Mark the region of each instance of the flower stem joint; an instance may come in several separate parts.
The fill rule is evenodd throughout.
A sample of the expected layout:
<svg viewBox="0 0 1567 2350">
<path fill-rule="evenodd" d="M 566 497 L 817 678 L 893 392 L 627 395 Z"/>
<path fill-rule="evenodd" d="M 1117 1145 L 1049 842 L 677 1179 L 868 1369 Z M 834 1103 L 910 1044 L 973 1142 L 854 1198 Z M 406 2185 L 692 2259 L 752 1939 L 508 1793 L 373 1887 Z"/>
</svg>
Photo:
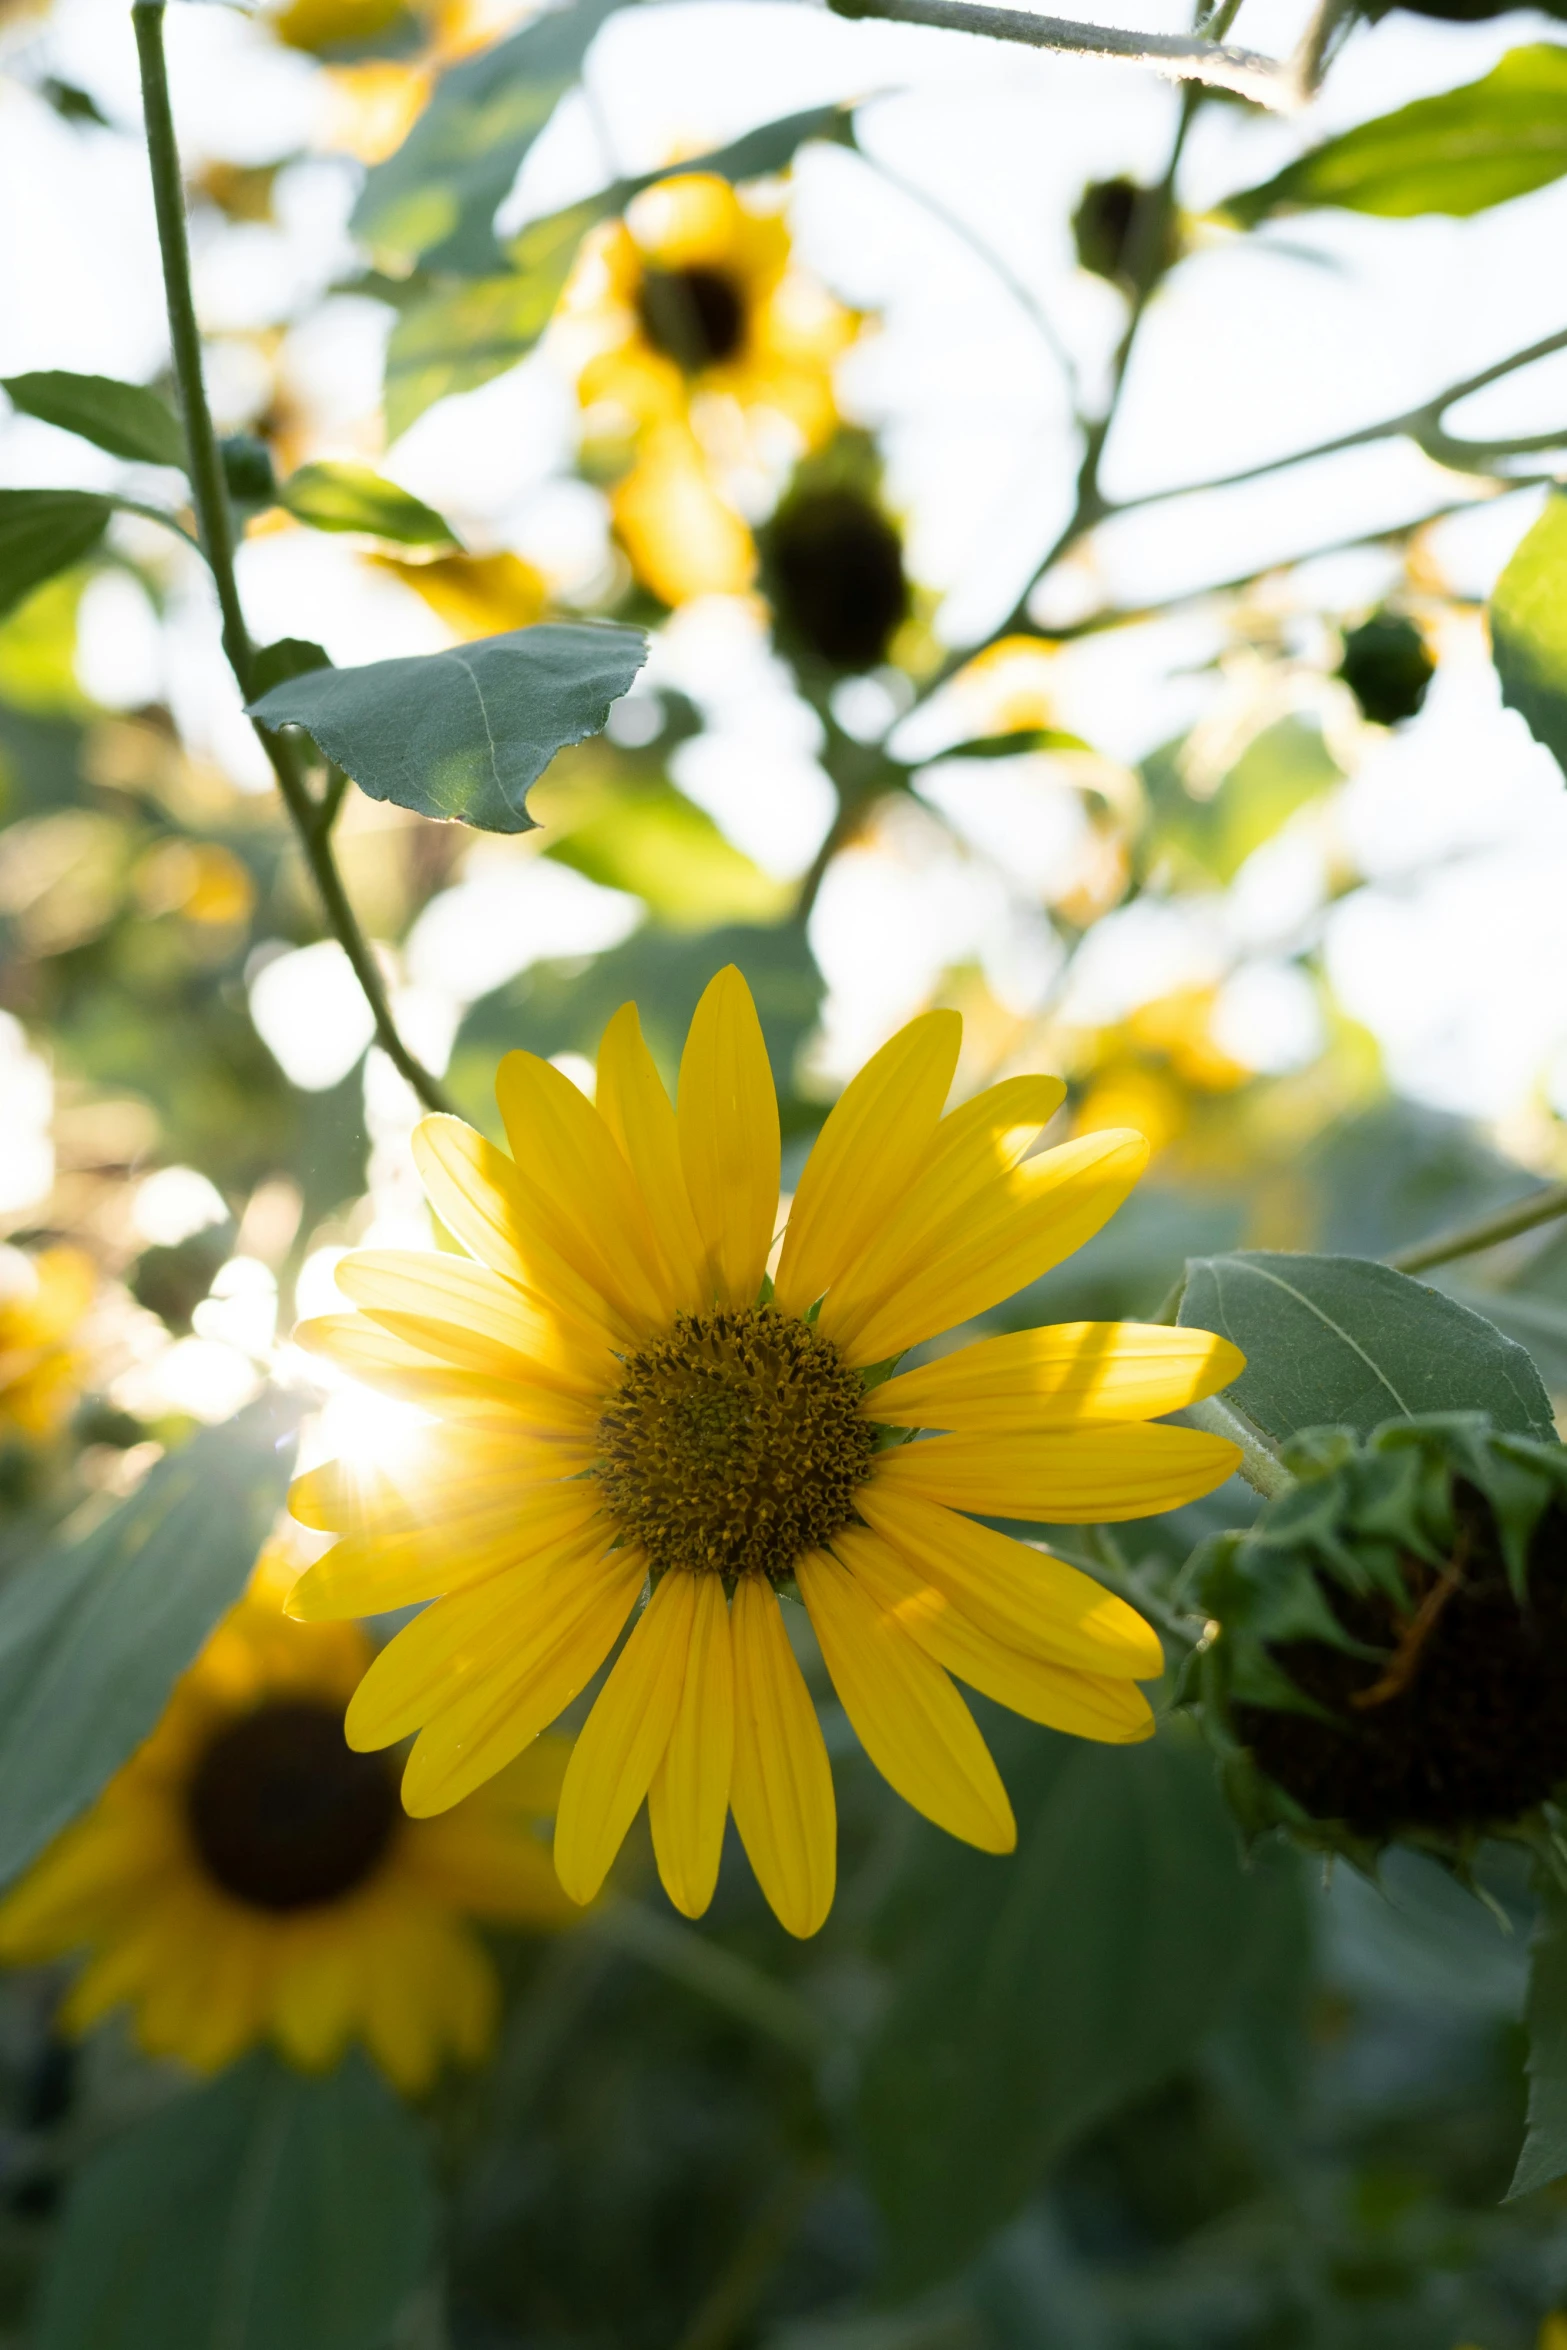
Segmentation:
<svg viewBox="0 0 1567 2350">
<path fill-rule="evenodd" d="M 1558 1876 L 1565 1872 L 1556 1807 L 1567 1804 L 1567 1448 L 1494 1430 L 1486 1415 L 1457 1413 L 1387 1422 L 1361 1443 L 1347 1428 L 1304 1430 L 1285 1447 L 1284 1461 L 1300 1482 L 1264 1509 L 1253 1530 L 1216 1536 L 1198 1551 L 1188 1571 L 1194 1599 L 1213 1629 L 1188 1664 L 1183 1692 L 1220 1756 L 1227 1791 L 1249 1837 L 1280 1827 L 1304 1845 L 1343 1853 L 1365 1868 L 1395 1839 L 1421 1845 L 1461 1873 L 1485 1836 L 1502 1834 L 1527 1843 Z"/>
</svg>

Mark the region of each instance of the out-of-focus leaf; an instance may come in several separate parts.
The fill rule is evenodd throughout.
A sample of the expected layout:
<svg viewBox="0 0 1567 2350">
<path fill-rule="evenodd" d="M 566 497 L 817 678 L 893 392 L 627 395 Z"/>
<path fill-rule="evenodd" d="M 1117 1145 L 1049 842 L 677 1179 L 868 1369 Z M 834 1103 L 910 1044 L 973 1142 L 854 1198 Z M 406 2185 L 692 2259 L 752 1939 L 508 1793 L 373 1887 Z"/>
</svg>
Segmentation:
<svg viewBox="0 0 1567 2350">
<path fill-rule="evenodd" d="M 886 2226 L 892 2290 L 925 2286 L 965 2264 L 1039 2185 L 1050 2162 L 1126 2099 L 1151 2089 L 1192 2055 L 1216 2023 L 1271 1921 L 1273 1869 L 1245 1869 L 1208 1761 L 1177 1734 L 1131 1750 L 1098 1747 L 1010 1724 L 997 1742 L 1020 1827 L 1015 1857 L 982 1857 L 923 1825 L 880 1922 L 879 1945 L 897 1973 L 890 2006 L 866 2060 L 857 2119 L 869 2178 Z"/>
<path fill-rule="evenodd" d="M 1247 857 L 1276 833 L 1289 816 L 1343 779 L 1317 725 L 1292 715 L 1267 728 L 1250 743 L 1212 791 L 1204 795 L 1189 788 L 1182 770 L 1179 743 L 1159 749 L 1145 762 L 1143 772 L 1153 812 L 1149 846 L 1154 857 L 1174 856 L 1195 880 L 1231 881 Z"/>
<path fill-rule="evenodd" d="M 357 2054 L 326 2076 L 306 2077 L 258 2054 L 203 2089 L 183 2095 L 110 2143 L 86 2167 L 73 2188 L 43 2287 L 35 2350 L 321 2350 L 382 2350 L 401 2309 L 424 2275 L 434 2235 L 435 2193 L 422 2127 Z"/>
<path fill-rule="evenodd" d="M 1435 212 L 1464 218 L 1547 184 L 1567 172 L 1567 47 L 1538 43 L 1509 52 L 1482 81 L 1418 101 L 1359 126 L 1313 150 L 1264 184 L 1226 198 L 1221 211 L 1241 227 L 1250 227 L 1280 211 L 1328 205 L 1397 219 Z"/>
<path fill-rule="evenodd" d="M 658 918 L 677 928 L 697 930 L 728 922 L 769 922 L 782 918 L 795 894 L 793 887 L 768 876 L 726 838 L 711 818 L 661 775 L 619 777 L 599 751 L 596 772 L 581 771 L 595 754 L 585 751 L 569 763 L 576 771 L 557 788 L 556 773 L 534 794 L 533 813 L 552 833 L 547 854 L 601 884 L 640 895 Z"/>
<path fill-rule="evenodd" d="M 481 277 L 499 265 L 492 222 L 532 144 L 573 82 L 597 31 L 623 0 L 577 0 L 534 19 L 518 33 L 448 70 L 401 148 L 369 172 L 351 222 L 356 234 L 371 247 L 408 263 L 421 258 L 434 270 Z"/>
<path fill-rule="evenodd" d="M 320 531 L 364 533 L 400 544 L 454 546 L 457 537 L 443 517 L 406 490 L 376 474 L 371 468 L 354 463 L 323 461 L 302 466 L 278 488 L 278 502 L 298 520 Z"/>
<path fill-rule="evenodd" d="M 1538 741 L 1548 748 L 1567 773 L 1567 496 L 1554 494 L 1505 567 L 1493 593 L 1490 611 L 1493 654 L 1505 703 L 1519 712 Z"/>
<path fill-rule="evenodd" d="M 155 1726 L 175 1679 L 189 1665 L 217 1620 L 238 1599 L 286 1491 L 298 1412 L 284 1399 L 268 1395 L 222 1426 L 203 1432 L 154 1468 L 140 1489 L 82 1539 L 50 1548 L 0 1592 L 0 1883 L 10 1880 L 88 1803 Z"/>
<path fill-rule="evenodd" d="M 46 370 L 0 379 L 14 406 L 22 412 L 73 433 L 117 457 L 183 469 L 188 461 L 183 427 L 166 403 L 152 390 L 105 376 Z"/>
<path fill-rule="evenodd" d="M 283 638 L 258 650 L 253 657 L 252 670 L 254 689 L 258 696 L 295 678 L 333 665 L 323 647 L 310 640 Z"/>
<path fill-rule="evenodd" d="M 1526 1288 L 1518 1290 L 1487 1288 L 1449 1278 L 1441 1269 L 1435 1275 L 1448 1295 L 1489 1321 L 1529 1353 L 1550 1391 L 1558 1395 L 1567 1394 L 1567 1308 L 1547 1298 L 1537 1298 Z"/>
<path fill-rule="evenodd" d="M 1529 2094 L 1526 2138 L 1509 2191 L 1509 2200 L 1545 2185 L 1567 2172 L 1567 1901 L 1558 1892 L 1545 1898 L 1531 1944 L 1529 1981 L 1525 2010 L 1529 2044 Z"/>
<path fill-rule="evenodd" d="M 1446 1410 L 1487 1411 L 1498 1427 L 1550 1441 L 1555 1432 L 1550 1405 L 1533 1360 L 1491 1322 L 1424 1284 L 1376 1263 L 1351 1257 L 1241 1252 L 1190 1261 L 1179 1320 L 1227 1336 L 1247 1355 L 1247 1368 L 1225 1393 L 1257 1426 L 1278 1440 L 1303 1427 L 1350 1425 L 1362 1436 L 1386 1420 Z"/>
<path fill-rule="evenodd" d="M 647 640 L 639 630 L 607 625 L 545 623 L 436 654 L 308 673 L 275 687 L 250 705 L 250 713 L 270 726 L 297 725 L 369 795 L 433 817 L 509 834 L 534 828 L 526 793 L 559 749 L 603 728 L 610 704 L 626 692 L 646 657 Z"/>
<path fill-rule="evenodd" d="M 75 564 L 98 544 L 112 510 L 112 501 L 103 495 L 69 490 L 0 489 L 0 615 L 10 610 L 37 586 Z"/>
<path fill-rule="evenodd" d="M 478 387 L 516 364 L 533 348 L 551 320 L 583 234 L 605 212 L 601 200 L 591 199 L 530 226 L 512 245 L 513 273 L 465 284 L 409 306 L 398 318 L 387 347 L 385 401 L 389 433 L 395 438 L 438 399 Z"/>
<path fill-rule="evenodd" d="M 942 759 L 1001 759 L 1034 752 L 1087 751 L 1091 747 L 1080 736 L 1044 727 L 1029 727 L 966 740 L 941 753 Z"/>
<path fill-rule="evenodd" d="M 1378 1257 L 1513 1203 L 1536 1186 L 1536 1179 L 1488 1146 L 1479 1131 L 1466 1121 L 1395 1097 L 1335 1123 L 1312 1142 L 1298 1160 L 1299 1173 L 1312 1199 L 1310 1242 L 1322 1253 Z"/>
</svg>

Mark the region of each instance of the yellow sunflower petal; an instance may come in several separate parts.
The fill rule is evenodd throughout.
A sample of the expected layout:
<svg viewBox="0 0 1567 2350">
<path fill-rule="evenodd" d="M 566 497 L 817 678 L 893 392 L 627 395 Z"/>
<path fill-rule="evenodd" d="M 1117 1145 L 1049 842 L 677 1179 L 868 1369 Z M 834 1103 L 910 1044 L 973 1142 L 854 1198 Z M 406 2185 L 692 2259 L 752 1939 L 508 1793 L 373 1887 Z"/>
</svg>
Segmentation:
<svg viewBox="0 0 1567 2350">
<path fill-rule="evenodd" d="M 561 1793 L 554 1845 L 556 1867 L 563 1887 L 573 1900 L 585 1906 L 595 1898 L 642 1802 L 667 1745 L 679 1708 L 692 1627 L 696 1578 L 683 1572 L 663 1575 L 601 1691 L 574 1746 Z"/>
<path fill-rule="evenodd" d="M 481 1794 L 435 1818 L 407 1823 L 401 1864 L 421 1901 L 446 1905 L 478 1918 L 523 1925 L 559 1926 L 576 1917 L 577 1911 L 561 1887 L 548 1848 L 536 1836 L 499 1814 L 487 1814 L 481 1807 Z"/>
<path fill-rule="evenodd" d="M 730 1799 L 739 1834 L 763 1892 L 786 1930 L 801 1939 L 816 1933 L 831 1908 L 836 1878 L 836 1814 L 830 1766 L 815 1709 L 788 1640 L 777 1597 L 765 1579 L 747 1574 L 737 1582 L 731 1613 L 735 1676 L 735 1738 Z"/>
<path fill-rule="evenodd" d="M 671 1901 L 687 1917 L 700 1917 L 709 1906 L 717 1881 L 730 1796 L 735 1729 L 734 1667 L 728 1603 L 718 1574 L 694 1576 L 695 1602 L 685 1679 L 673 1729 L 649 1789 L 650 1824 L 660 1877 Z"/>
<path fill-rule="evenodd" d="M 422 1352 L 456 1368 L 498 1376 L 544 1377 L 574 1392 L 595 1394 L 613 1373 L 613 1358 L 601 1335 L 592 1341 L 486 1265 L 447 1252 L 357 1251 L 335 1268 L 336 1285 L 363 1313 Z"/>
<path fill-rule="evenodd" d="M 681 1063 L 677 1115 L 681 1155 L 691 1202 L 709 1255 L 709 1281 L 721 1304 L 753 1306 L 765 1271 L 779 1206 L 780 1134 L 776 1097 L 763 1037 L 749 989 L 737 969 L 729 965 L 708 984 L 694 1014 Z"/>
<path fill-rule="evenodd" d="M 689 1198 L 681 1156 L 676 1114 L 642 1034 L 636 1005 L 628 1003 L 616 1012 L 603 1033 L 597 1065 L 597 1108 L 638 1180 L 675 1283 L 676 1303 L 687 1311 L 698 1311 L 707 1301 L 706 1254 Z"/>
<path fill-rule="evenodd" d="M 381 1327 L 362 1314 L 318 1317 L 295 1326 L 293 1343 L 332 1362 L 359 1382 L 446 1420 L 503 1433 L 517 1430 L 577 1441 L 562 1444 L 561 1474 L 572 1474 L 588 1466 L 596 1451 L 594 1436 L 598 1415 L 588 1398 L 568 1393 L 552 1383 L 452 1368 L 420 1357 L 405 1338 Z"/>
<path fill-rule="evenodd" d="M 511 1159 L 454 1116 L 431 1116 L 415 1128 L 410 1144 L 419 1176 L 438 1218 L 481 1262 L 582 1333 L 590 1346 L 609 1340 L 622 1344 L 633 1332 L 596 1288 L 570 1265 L 537 1226 L 532 1199 Z"/>
<path fill-rule="evenodd" d="M 924 1248 L 901 1264 L 898 1285 L 853 1331 L 852 1354 L 860 1362 L 882 1361 L 929 1336 L 980 1314 L 1063 1261 L 1097 1232 L 1117 1210 L 1146 1166 L 1149 1146 L 1143 1136 L 1129 1131 L 1088 1134 L 1016 1167 L 926 1234 Z"/>
<path fill-rule="evenodd" d="M 1231 1343 L 1206 1331 L 1127 1323 L 1075 1323 L 992 1337 L 889 1380 L 868 1393 L 865 1409 L 881 1424 L 992 1434 L 1085 1428 L 1159 1417 L 1214 1393 L 1240 1374 L 1246 1360 Z"/>
<path fill-rule="evenodd" d="M 1067 1733 L 1109 1743 L 1133 1743 L 1154 1734 L 1153 1711 L 1135 1682 L 1057 1665 L 1010 1647 L 985 1630 L 888 1545 L 863 1528 L 849 1528 L 835 1538 L 835 1548 L 862 1587 L 936 1662 L 969 1686 L 1027 1719 Z"/>
<path fill-rule="evenodd" d="M 302 1574 L 288 1592 L 284 1612 L 298 1621 L 318 1621 L 380 1613 L 455 1592 L 511 1567 L 546 1564 L 557 1552 L 578 1555 L 600 1515 L 597 1487 L 582 1479 L 534 1488 L 481 1533 L 456 1542 L 446 1528 L 341 1540 Z"/>
<path fill-rule="evenodd" d="M 1242 1455 L 1235 1444 L 1202 1431 L 1151 1422 L 1037 1437 L 950 1435 L 899 1447 L 877 1457 L 877 1483 L 958 1509 L 1011 1518 L 1066 1523 L 1118 1522 L 1178 1507 L 1212 1491 L 1237 1469 Z"/>
<path fill-rule="evenodd" d="M 963 1027 L 958 1013 L 934 1010 L 905 1025 L 852 1079 L 828 1117 L 807 1160 L 792 1205 L 775 1281 L 776 1302 L 783 1313 L 802 1314 L 858 1257 L 904 1196 L 934 1136 L 956 1067 Z"/>
<path fill-rule="evenodd" d="M 525 1643 L 510 1644 L 504 1671 L 484 1676 L 429 1719 L 412 1748 L 403 1784 L 404 1805 L 415 1818 L 447 1809 L 506 1764 L 563 1712 L 603 1663 L 646 1580 L 646 1561 L 637 1552 L 614 1550 L 578 1588 Z"/>
<path fill-rule="evenodd" d="M 519 1051 L 504 1056 L 496 1076 L 496 1097 L 530 1213 L 530 1222 L 556 1253 L 631 1327 L 642 1332 L 665 1324 L 675 1307 L 673 1288 L 637 1183 L 603 1119 L 571 1080 L 539 1056 Z"/>
<path fill-rule="evenodd" d="M 560 1440 L 519 1430 L 498 1438 L 492 1430 L 429 1425 L 401 1432 L 397 1458 L 379 1460 L 335 1459 L 301 1475 L 290 1488 L 290 1510 L 300 1523 L 318 1530 L 369 1533 L 421 1527 L 446 1531 L 465 1520 L 485 1517 L 506 1506 L 537 1483 L 556 1479 L 566 1457 Z"/>
<path fill-rule="evenodd" d="M 1155 1632 L 1126 1602 L 1065 1561 L 877 1479 L 861 1488 L 855 1499 L 861 1515 L 905 1561 L 929 1579 L 961 1612 L 1006 1645 L 1049 1661 L 1105 1676 L 1148 1679 L 1163 1673 L 1163 1653 Z"/>
<path fill-rule="evenodd" d="M 357 2021 L 364 1976 L 364 1954 L 356 1936 L 339 1928 L 295 1942 L 282 1956 L 270 2000 L 272 2032 L 294 2065 L 308 2071 L 325 2071 L 339 2059 Z"/>
<path fill-rule="evenodd" d="M 878 1770 L 914 1808 L 957 1837 L 989 1852 L 1008 1852 L 1016 1846 L 1016 1827 L 1004 1786 L 973 1718 L 947 1675 L 898 1620 L 840 1561 L 818 1550 L 797 1562 L 796 1578 L 833 1684 L 864 1749 Z"/>
</svg>

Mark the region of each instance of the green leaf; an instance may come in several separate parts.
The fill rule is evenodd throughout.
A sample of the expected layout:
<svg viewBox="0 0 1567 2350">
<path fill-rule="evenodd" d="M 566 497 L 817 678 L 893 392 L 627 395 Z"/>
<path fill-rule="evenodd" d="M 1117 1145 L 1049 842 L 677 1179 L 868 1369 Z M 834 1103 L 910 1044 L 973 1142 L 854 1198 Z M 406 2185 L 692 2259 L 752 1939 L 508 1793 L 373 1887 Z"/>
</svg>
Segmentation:
<svg viewBox="0 0 1567 2350">
<path fill-rule="evenodd" d="M 269 691 L 275 686 L 316 670 L 331 667 L 330 659 L 323 647 L 311 640 L 284 638 L 257 650 L 253 657 L 252 670 L 254 689 L 258 695 Z"/>
<path fill-rule="evenodd" d="M 1190 1261 L 1178 1320 L 1228 1337 L 1248 1356 L 1246 1371 L 1226 1390 L 1226 1399 L 1275 1440 L 1312 1426 L 1347 1425 L 1363 1436 L 1390 1419 L 1451 1410 L 1487 1411 L 1498 1428 L 1551 1441 L 1555 1433 L 1550 1404 L 1531 1356 L 1486 1319 L 1424 1284 L 1371 1261 L 1351 1257 L 1239 1252 Z"/>
<path fill-rule="evenodd" d="M 47 370 L 0 379 L 14 406 L 20 411 L 75 434 L 117 457 L 184 469 L 188 461 L 183 427 L 167 404 L 152 390 L 108 377 Z"/>
<path fill-rule="evenodd" d="M 1567 172 L 1567 47 L 1538 44 L 1510 51 L 1482 81 L 1414 103 L 1364 124 L 1312 151 L 1267 182 L 1227 198 L 1219 210 L 1238 225 L 1248 228 L 1280 211 L 1328 205 L 1396 219 L 1437 212 L 1464 218 L 1547 184 Z"/>
<path fill-rule="evenodd" d="M 99 542 L 112 510 L 112 501 L 105 496 L 70 490 L 0 489 L 0 616 L 21 602 L 34 588 L 75 564 Z"/>
<path fill-rule="evenodd" d="M 435 2196 L 423 2130 L 357 2054 L 329 2076 L 305 2077 L 257 2055 L 204 2089 L 183 2095 L 119 2137 L 89 2162 L 73 2187 L 42 2290 L 34 2350 L 312 2350 L 383 2350 L 399 2312 L 426 2272 L 434 2234 Z"/>
<path fill-rule="evenodd" d="M 377 475 L 371 468 L 354 463 L 323 461 L 300 467 L 277 491 L 278 502 L 298 520 L 320 531 L 365 533 L 401 544 L 451 547 L 460 543 L 443 517 L 407 491 Z"/>
<path fill-rule="evenodd" d="M 508 834 L 535 828 L 526 806 L 527 792 L 559 749 L 603 728 L 610 704 L 626 692 L 647 655 L 642 631 L 603 624 L 548 623 L 479 640 L 438 654 L 312 672 L 275 687 L 250 706 L 250 714 L 271 726 L 296 724 L 369 795 L 431 816 Z"/>
<path fill-rule="evenodd" d="M 999 734 L 977 737 L 963 741 L 940 753 L 940 759 L 969 759 L 992 760 L 1039 752 L 1086 751 L 1091 747 L 1081 736 L 1045 727 L 1026 727 Z"/>
<path fill-rule="evenodd" d="M 1019 1846 L 1013 1858 L 984 1857 L 920 1824 L 912 1855 L 879 1926 L 882 1951 L 897 1969 L 891 2005 L 867 2056 L 857 2118 L 869 2179 L 887 2230 L 891 2290 L 899 2294 L 932 2283 L 965 2263 L 1038 2187 L 1049 2164 L 1124 2101 L 1151 2089 L 1191 2057 L 1222 2016 L 1232 1988 L 1255 1999 L 1254 1957 L 1274 1936 L 1273 1906 L 1295 1873 L 1291 1863 L 1245 1869 L 1208 1761 L 1177 1733 L 1129 1750 L 1095 1746 L 1009 1724 L 995 1740 L 1019 1819 Z"/>
<path fill-rule="evenodd" d="M 1528 2066 L 1529 2091 L 1526 2137 L 1508 2194 L 1510 2200 L 1545 2185 L 1567 2172 L 1567 1898 L 1555 1891 L 1545 1898 L 1531 1942 L 1529 1980 L 1524 2011 L 1529 2043 Z"/>
<path fill-rule="evenodd" d="M 156 1466 L 140 1489 L 85 1536 L 47 1549 L 0 1591 L 0 1884 L 11 1880 L 90 1801 L 155 1726 L 173 1684 L 242 1590 L 285 1494 L 297 1411 L 284 1399 L 265 1396 L 229 1422 L 201 1433 Z"/>
<path fill-rule="evenodd" d="M 501 262 L 492 223 L 530 148 L 573 81 L 598 30 L 623 0 L 577 0 L 537 18 L 511 37 L 446 72 L 402 147 L 369 172 L 350 224 L 363 242 L 407 264 L 422 258 L 430 269 L 481 278 Z"/>
<path fill-rule="evenodd" d="M 1519 712 L 1538 741 L 1548 748 L 1567 773 L 1567 496 L 1555 492 L 1502 571 L 1493 594 L 1490 610 L 1493 655 L 1504 703 Z"/>
</svg>

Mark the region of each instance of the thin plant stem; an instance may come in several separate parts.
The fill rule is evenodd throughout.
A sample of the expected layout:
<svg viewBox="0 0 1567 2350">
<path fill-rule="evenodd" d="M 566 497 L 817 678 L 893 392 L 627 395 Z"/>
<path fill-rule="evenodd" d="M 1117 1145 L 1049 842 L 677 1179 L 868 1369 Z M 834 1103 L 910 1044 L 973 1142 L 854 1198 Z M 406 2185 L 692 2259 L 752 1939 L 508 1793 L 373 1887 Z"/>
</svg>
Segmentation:
<svg viewBox="0 0 1567 2350">
<path fill-rule="evenodd" d="M 233 517 L 205 388 L 200 332 L 194 306 L 181 170 L 170 102 L 163 38 L 165 0 L 134 0 L 132 15 L 140 67 L 147 140 L 174 367 L 189 452 L 190 478 L 201 546 L 217 589 L 224 650 L 245 702 L 254 698 L 255 652 L 247 631 L 237 588 Z M 315 880 L 330 929 L 342 946 L 373 1013 L 377 1042 L 428 1109 L 451 1107 L 440 1083 L 405 1046 L 394 1021 L 379 966 L 353 912 L 330 842 L 326 808 L 335 816 L 342 788 L 331 783 L 321 802 L 312 797 L 298 748 L 291 739 L 252 720 Z"/>
<path fill-rule="evenodd" d="M 1188 1423 L 1237 1444 L 1242 1456 L 1237 1473 L 1256 1491 L 1269 1500 L 1291 1490 L 1296 1482 L 1263 1432 L 1233 1406 L 1214 1396 L 1187 1407 L 1181 1417 Z"/>
<path fill-rule="evenodd" d="M 1567 1183 L 1557 1183 L 1510 1207 L 1390 1255 L 1385 1261 L 1394 1269 L 1411 1275 L 1489 1249 L 1545 1223 L 1567 1216 Z"/>
<path fill-rule="evenodd" d="M 835 13 L 855 18 L 875 17 L 1008 41 L 1056 52 L 1118 59 L 1149 68 L 1171 79 L 1228 90 L 1275 110 L 1289 110 L 1297 100 L 1293 66 L 1258 53 L 1199 37 L 1132 31 L 987 4 L 985 0 L 831 0 Z"/>
</svg>

